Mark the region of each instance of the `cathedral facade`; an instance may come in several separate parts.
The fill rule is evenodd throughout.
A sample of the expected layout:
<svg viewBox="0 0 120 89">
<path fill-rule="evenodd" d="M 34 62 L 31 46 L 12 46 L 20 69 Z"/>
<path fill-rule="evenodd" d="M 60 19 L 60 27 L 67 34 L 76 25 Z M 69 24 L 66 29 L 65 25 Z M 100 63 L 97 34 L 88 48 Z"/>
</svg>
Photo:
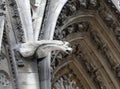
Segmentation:
<svg viewBox="0 0 120 89">
<path fill-rule="evenodd" d="M 119 8 L 120 3 L 119 0 L 0 0 L 0 89 L 120 89 L 120 6 Z"/>
</svg>

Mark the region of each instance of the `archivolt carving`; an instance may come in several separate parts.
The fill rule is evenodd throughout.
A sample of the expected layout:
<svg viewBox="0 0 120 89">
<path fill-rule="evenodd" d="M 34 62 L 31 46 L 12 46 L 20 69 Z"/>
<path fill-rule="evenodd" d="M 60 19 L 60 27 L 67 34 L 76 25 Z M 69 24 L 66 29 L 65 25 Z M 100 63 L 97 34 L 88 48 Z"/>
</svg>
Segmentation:
<svg viewBox="0 0 120 89">
<path fill-rule="evenodd" d="M 114 31 L 117 39 L 120 43 L 120 27 L 116 27 L 115 31 Z"/>
<path fill-rule="evenodd" d="M 78 79 L 77 75 L 72 71 L 73 70 L 68 67 L 69 65 L 69 64 L 65 66 L 60 69 L 57 73 L 56 75 L 55 73 L 55 77 L 57 78 L 53 79 L 52 85 L 52 89 L 86 89 L 79 78 Z M 66 70 L 63 72 L 61 71 Z"/>
<path fill-rule="evenodd" d="M 100 13 L 99 11 L 100 15 L 105 22 L 107 26 L 113 28 L 114 30 L 116 22 L 111 14 L 106 11 L 104 10 L 106 9 L 102 9 L 101 11 L 100 9 Z"/>
<path fill-rule="evenodd" d="M 76 83 L 75 78 L 73 81 L 71 78 L 76 75 L 70 74 L 66 74 L 64 75 L 63 76 L 58 79 L 60 80 L 57 80 L 54 84 L 52 89 L 82 89 L 78 86 L 80 85 L 77 85 L 78 80 Z"/>
<path fill-rule="evenodd" d="M 89 60 L 89 59 L 86 58 L 86 56 L 81 49 L 82 45 L 81 47 L 81 44 L 77 43 L 79 44 L 74 44 L 74 48 L 75 48 L 73 52 L 74 54 L 72 55 L 75 55 L 78 61 L 80 61 L 85 69 L 86 69 L 86 71 L 89 75 L 90 76 L 95 76 L 95 74 L 97 71 L 98 70 L 97 67 L 92 64 Z"/>
<path fill-rule="evenodd" d="M 73 21 L 75 15 L 73 14 L 78 14 L 76 13 L 82 10 L 80 9 L 83 8 L 82 11 L 85 12 L 89 9 L 94 10 L 96 10 L 96 14 L 92 17 L 95 17 L 96 19 L 100 17 L 100 18 L 103 22 L 103 23 L 96 22 L 100 24 L 105 24 L 103 25 L 107 28 L 109 28 L 104 30 L 112 29 L 111 33 L 112 33 L 114 37 L 114 33 L 119 42 L 120 39 L 119 34 L 119 26 L 117 21 L 113 14 L 107 9 L 109 9 L 103 0 L 100 4 L 98 1 L 99 0 L 90 0 L 89 2 L 86 0 L 79 0 L 79 2 L 80 6 L 76 6 L 78 5 L 78 3 L 76 4 L 77 1 L 73 1 L 72 3 L 69 1 L 68 2 L 63 8 L 60 15 L 59 16 L 54 37 L 54 39 L 57 39 L 66 40 L 67 38 L 70 34 L 79 33 L 85 33 L 84 36 L 85 34 L 88 38 L 87 39 L 91 38 L 91 42 L 95 49 L 96 48 L 97 48 L 98 54 L 102 56 L 106 59 L 109 65 L 108 64 L 108 68 L 110 65 L 110 70 L 115 72 L 115 74 L 119 79 L 120 72 L 119 68 L 119 64 L 116 60 L 114 54 L 113 54 L 111 49 L 107 41 L 103 39 L 102 35 L 101 35 L 104 31 L 99 32 L 101 31 L 95 30 L 97 29 L 102 30 L 98 28 L 95 28 L 98 26 L 93 26 L 96 24 L 93 25 L 88 22 L 92 22 L 90 21 L 82 20 L 86 18 L 84 18 L 78 19 L 81 21 L 76 21 L 76 24 L 74 19 Z M 104 80 L 103 77 L 99 71 L 99 70 L 91 61 L 87 61 L 90 59 L 87 59 L 84 53 L 80 49 L 79 51 L 77 50 L 82 48 L 78 47 L 82 44 L 72 44 L 73 52 L 72 56 L 73 55 L 77 56 L 77 60 L 81 61 L 82 65 L 91 78 L 91 75 L 93 80 L 94 80 L 94 85 L 95 83 L 96 88 L 103 89 L 107 89 L 108 87 L 104 84 Z M 67 7 L 69 3 L 72 8 L 72 4 L 75 7 L 76 7 L 73 11 L 75 13 L 67 15 L 67 12 L 66 5 Z M 59 59 L 57 64 L 56 62 L 56 67 L 61 62 L 64 57 L 60 56 L 60 61 Z M 91 6 L 100 7 L 96 9 L 91 8 Z M 110 0 L 107 0 L 107 3 L 112 3 L 108 1 Z M 61 29 L 62 27 L 63 25 L 63 29 Z M 114 7 L 113 7 L 114 9 L 116 8 Z M 117 10 L 116 13 L 118 12 Z M 71 25 L 66 25 L 69 24 Z M 105 4 L 106 6 L 104 6 Z M 97 17 L 98 15 L 99 17 Z M 68 20 L 68 24 L 67 22 Z M 85 39 L 84 37 L 83 39 Z M 57 59 L 57 56 L 56 57 Z"/>
<path fill-rule="evenodd" d="M 87 22 L 79 22 L 81 23 L 77 23 L 70 25 L 66 28 L 62 30 L 60 29 L 56 30 L 54 36 L 55 34 L 54 38 L 57 39 L 65 40 L 66 37 L 70 34 L 80 32 L 87 32 L 89 27 L 89 23 Z"/>
<path fill-rule="evenodd" d="M 104 80 L 103 80 L 101 75 L 96 73 L 96 76 L 94 78 L 95 86 L 96 84 L 97 88 L 102 89 L 107 89 L 106 84 L 105 86 Z"/>
<path fill-rule="evenodd" d="M 119 11 L 115 6 L 112 1 L 113 0 L 107 0 L 105 1 L 106 3 L 110 8 L 110 9 L 115 15 L 118 19 L 120 22 L 119 18 L 120 20 L 120 12 Z"/>
</svg>

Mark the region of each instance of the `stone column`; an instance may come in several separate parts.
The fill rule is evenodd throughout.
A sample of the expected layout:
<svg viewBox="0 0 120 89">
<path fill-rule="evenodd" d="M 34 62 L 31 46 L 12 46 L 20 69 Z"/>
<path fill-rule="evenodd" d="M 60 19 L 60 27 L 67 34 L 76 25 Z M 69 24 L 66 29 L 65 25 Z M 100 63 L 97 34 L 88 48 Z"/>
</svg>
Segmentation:
<svg viewBox="0 0 120 89">
<path fill-rule="evenodd" d="M 43 59 L 43 60 L 39 62 L 39 72 L 40 74 L 39 73 L 40 77 L 40 89 L 51 89 L 51 74 L 50 61 L 50 56 L 47 57 Z"/>
<path fill-rule="evenodd" d="M 52 40 L 53 38 L 55 27 L 57 19 L 62 8 L 67 1 L 68 0 L 51 0 L 49 10 L 48 9 L 49 13 L 48 11 L 49 17 L 48 15 L 47 20 L 45 26 L 45 28 L 44 26 L 42 30 L 44 31 L 44 35 L 43 39 L 46 40 L 44 39 L 48 40 Z M 40 89 L 51 89 L 51 68 L 50 63 L 51 65 L 50 61 L 51 63 L 50 57 L 50 53 L 49 56 L 44 59 L 39 63 L 39 66 L 40 70 L 39 68 L 40 72 Z"/>
</svg>

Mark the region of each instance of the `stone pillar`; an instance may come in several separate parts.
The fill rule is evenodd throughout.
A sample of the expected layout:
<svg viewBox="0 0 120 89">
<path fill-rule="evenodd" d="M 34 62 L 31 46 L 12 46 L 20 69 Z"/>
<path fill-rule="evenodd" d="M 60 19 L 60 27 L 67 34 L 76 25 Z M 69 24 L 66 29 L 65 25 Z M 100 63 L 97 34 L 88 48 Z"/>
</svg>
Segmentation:
<svg viewBox="0 0 120 89">
<path fill-rule="evenodd" d="M 44 35 L 43 39 L 46 40 L 44 39 L 48 40 L 52 40 L 53 38 L 55 27 L 57 19 L 62 8 L 67 1 L 68 0 L 50 0 L 49 12 L 48 13 L 49 15 L 46 22 L 45 27 L 44 26 L 42 30 L 44 31 Z M 50 63 L 51 65 L 50 61 L 51 63 L 50 57 L 50 53 L 49 56 L 44 59 L 39 63 L 39 68 L 40 72 L 39 76 L 40 74 L 40 89 L 51 89 L 51 68 Z"/>
<path fill-rule="evenodd" d="M 43 60 L 39 62 L 39 68 L 40 82 L 40 89 L 51 89 L 51 74 L 50 61 L 50 56 L 47 57 L 43 59 Z"/>
</svg>

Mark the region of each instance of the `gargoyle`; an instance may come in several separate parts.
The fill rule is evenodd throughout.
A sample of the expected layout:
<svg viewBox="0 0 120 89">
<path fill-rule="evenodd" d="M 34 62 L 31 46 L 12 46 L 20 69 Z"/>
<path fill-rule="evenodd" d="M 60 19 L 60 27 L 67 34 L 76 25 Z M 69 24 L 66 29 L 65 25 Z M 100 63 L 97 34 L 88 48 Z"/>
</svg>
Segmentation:
<svg viewBox="0 0 120 89">
<path fill-rule="evenodd" d="M 73 49 L 68 46 L 70 44 L 67 42 L 55 40 L 39 40 L 41 41 L 37 41 L 24 43 L 17 45 L 16 49 L 18 50 L 23 57 L 30 57 L 34 55 L 36 55 L 38 59 L 39 58 L 43 58 L 47 56 L 49 52 L 56 50 L 63 51 L 67 53 L 70 53 L 72 50 Z"/>
</svg>

